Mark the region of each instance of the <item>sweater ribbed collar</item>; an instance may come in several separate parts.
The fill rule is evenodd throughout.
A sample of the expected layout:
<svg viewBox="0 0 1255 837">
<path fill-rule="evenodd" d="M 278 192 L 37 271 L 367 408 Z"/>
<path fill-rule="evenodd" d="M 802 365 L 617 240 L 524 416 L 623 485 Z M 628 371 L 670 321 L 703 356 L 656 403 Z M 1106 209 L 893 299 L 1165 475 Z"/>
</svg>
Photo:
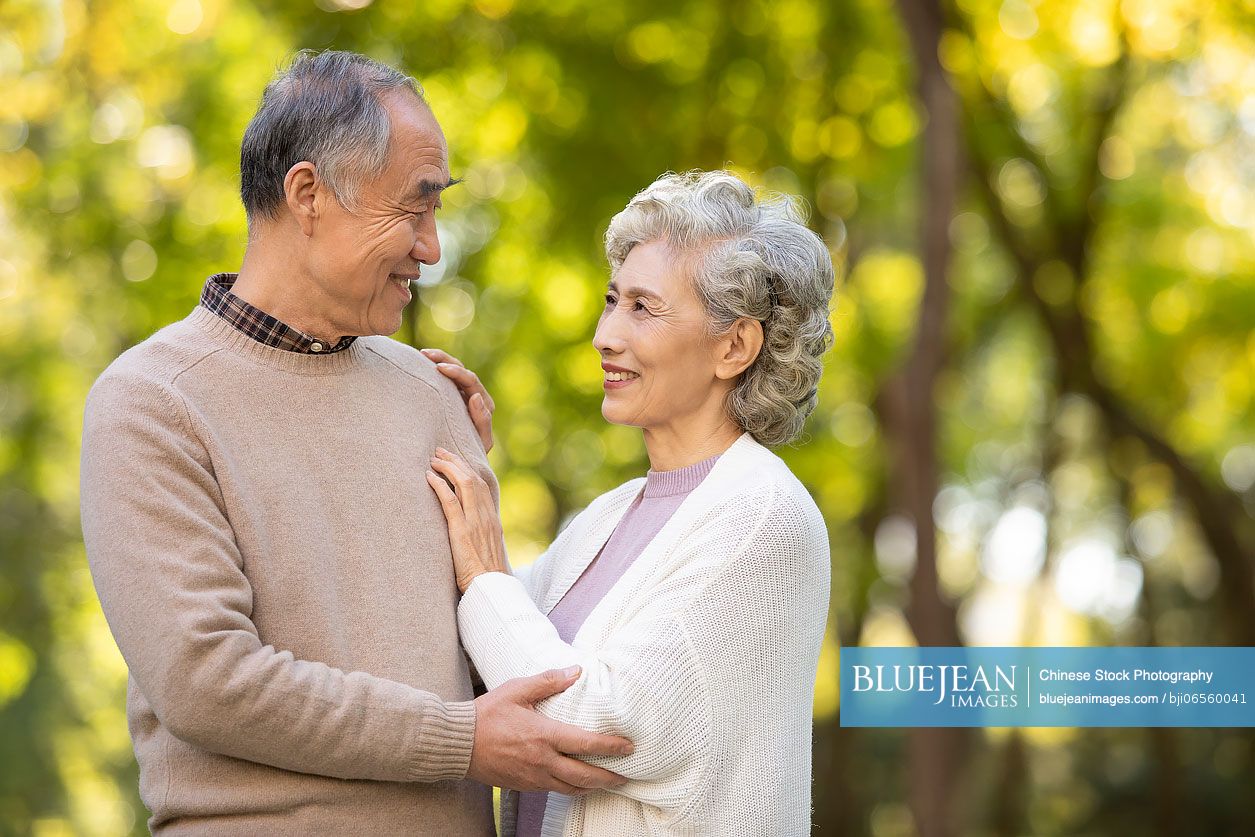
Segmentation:
<svg viewBox="0 0 1255 837">
<path fill-rule="evenodd" d="M 203 287 L 200 304 L 229 322 L 253 339 L 274 347 L 303 353 L 328 354 L 342 351 L 356 341 L 357 336 L 343 336 L 334 344 L 327 340 L 321 340 L 303 332 L 254 306 L 233 293 L 232 289 L 238 279 L 238 273 L 221 272 L 210 277 Z"/>
<path fill-rule="evenodd" d="M 203 306 L 198 305 L 185 320 L 221 347 L 265 366 L 302 375 L 317 376 L 341 375 L 363 367 L 366 351 L 363 339 L 359 339 L 346 349 L 331 354 L 305 354 L 265 345 L 244 334 L 229 322 Z"/>
<path fill-rule="evenodd" d="M 643 492 L 643 498 L 675 496 L 689 493 L 701 483 L 713 468 L 721 453 L 683 468 L 666 471 L 648 471 Z"/>
</svg>

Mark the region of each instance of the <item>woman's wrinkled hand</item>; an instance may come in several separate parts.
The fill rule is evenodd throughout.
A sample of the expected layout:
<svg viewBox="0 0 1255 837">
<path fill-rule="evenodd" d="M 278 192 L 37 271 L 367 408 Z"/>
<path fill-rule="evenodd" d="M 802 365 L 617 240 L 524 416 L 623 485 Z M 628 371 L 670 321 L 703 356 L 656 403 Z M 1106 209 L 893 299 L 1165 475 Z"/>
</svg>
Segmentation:
<svg viewBox="0 0 1255 837">
<path fill-rule="evenodd" d="M 485 452 L 490 451 L 494 443 L 492 427 L 492 416 L 495 409 L 495 403 L 476 374 L 464 366 L 458 359 L 439 349 L 425 348 L 420 350 L 427 358 L 435 363 L 438 370 L 456 385 L 462 397 L 473 424 L 480 438 Z"/>
<path fill-rule="evenodd" d="M 460 592 L 464 593 L 476 576 L 489 572 L 509 572 L 500 520 L 488 484 L 460 457 L 438 446 L 431 462 L 431 468 L 426 474 L 428 483 L 437 495 L 448 524 L 449 538 L 455 569 L 455 578 Z"/>
</svg>

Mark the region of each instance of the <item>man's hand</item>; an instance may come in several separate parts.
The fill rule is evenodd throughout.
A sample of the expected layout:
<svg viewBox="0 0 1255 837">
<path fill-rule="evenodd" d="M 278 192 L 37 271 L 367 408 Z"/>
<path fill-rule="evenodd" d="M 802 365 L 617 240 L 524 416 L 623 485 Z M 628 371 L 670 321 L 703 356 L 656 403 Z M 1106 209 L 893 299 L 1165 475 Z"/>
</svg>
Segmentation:
<svg viewBox="0 0 1255 837">
<path fill-rule="evenodd" d="M 492 416 L 495 409 L 495 403 L 476 374 L 466 368 L 458 359 L 439 349 L 426 348 L 420 350 L 428 359 L 436 363 L 438 370 L 452 381 L 457 386 L 486 453 L 493 447 Z"/>
<path fill-rule="evenodd" d="M 533 708 L 536 702 L 566 689 L 579 678 L 579 666 L 564 670 L 551 670 L 534 676 L 510 680 L 475 700 L 476 714 L 475 734 L 468 777 L 484 784 L 524 791 L 556 791 L 570 795 L 580 794 L 592 789 L 616 788 L 628 781 L 617 774 L 595 767 L 570 756 L 624 756 L 633 753 L 633 743 L 621 737 L 595 734 L 542 716 Z"/>
</svg>

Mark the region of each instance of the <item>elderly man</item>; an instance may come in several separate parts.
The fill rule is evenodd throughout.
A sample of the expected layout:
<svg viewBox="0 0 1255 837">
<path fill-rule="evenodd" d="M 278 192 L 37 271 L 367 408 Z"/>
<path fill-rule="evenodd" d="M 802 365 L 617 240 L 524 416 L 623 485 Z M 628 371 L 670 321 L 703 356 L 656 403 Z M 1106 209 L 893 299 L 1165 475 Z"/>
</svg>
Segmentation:
<svg viewBox="0 0 1255 837">
<path fill-rule="evenodd" d="M 82 519 L 88 557 L 103 610 L 130 671 L 128 717 L 152 831 L 175 834 L 491 834 L 491 785 L 568 792 L 620 785 L 624 779 L 569 756 L 630 753 L 631 743 L 549 721 L 532 704 L 574 683 L 577 669 L 511 681 L 477 698 L 456 630 L 457 591 L 443 514 L 423 475 L 436 446 L 459 452 L 492 481 L 477 432 L 487 433 L 487 404 L 473 398 L 480 425 L 473 426 L 456 387 L 417 351 L 385 337 L 398 329 L 420 267 L 440 258 L 434 216 L 450 179 L 443 133 L 411 78 L 364 57 L 343 53 L 302 54 L 269 88 L 244 137 L 241 158 L 242 195 L 249 222 L 248 248 L 239 274 L 213 275 L 191 314 L 123 354 L 99 377 L 87 401 L 83 444 Z"/>
</svg>

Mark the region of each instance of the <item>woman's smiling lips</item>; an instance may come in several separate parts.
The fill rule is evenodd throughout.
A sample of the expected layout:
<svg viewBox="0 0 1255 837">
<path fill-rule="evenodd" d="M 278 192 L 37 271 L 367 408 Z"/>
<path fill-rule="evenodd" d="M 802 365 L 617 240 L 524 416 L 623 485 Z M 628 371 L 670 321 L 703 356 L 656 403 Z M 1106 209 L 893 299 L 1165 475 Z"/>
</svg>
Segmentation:
<svg viewBox="0 0 1255 837">
<path fill-rule="evenodd" d="M 603 384 L 604 389 L 618 389 L 627 386 L 640 377 L 639 373 L 607 363 L 603 363 L 602 367 L 605 373 Z"/>
</svg>

